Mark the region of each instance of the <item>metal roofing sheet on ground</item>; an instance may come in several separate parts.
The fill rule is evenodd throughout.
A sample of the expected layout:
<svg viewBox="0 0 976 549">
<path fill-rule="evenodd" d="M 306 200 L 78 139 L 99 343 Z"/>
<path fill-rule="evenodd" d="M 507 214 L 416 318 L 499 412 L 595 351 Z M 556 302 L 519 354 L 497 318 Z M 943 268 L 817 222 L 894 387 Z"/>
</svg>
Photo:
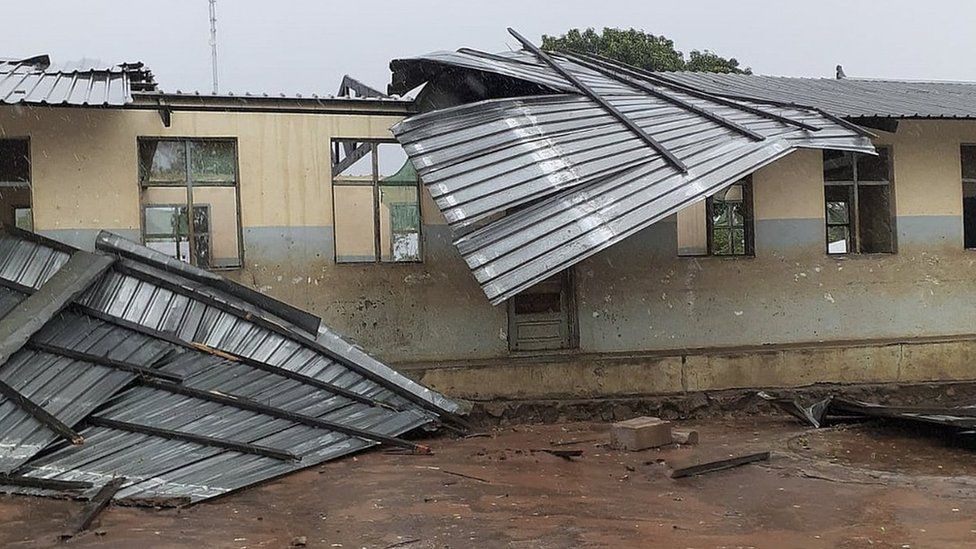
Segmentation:
<svg viewBox="0 0 976 549">
<path fill-rule="evenodd" d="M 318 343 L 311 334 L 278 326 L 255 303 L 244 304 L 218 290 L 204 292 L 193 280 L 121 258 L 70 308 L 51 320 L 0 368 L 0 378 L 80 432 L 83 444 L 61 443 L 12 403 L 0 403 L 0 444 L 10 448 L 9 456 L 0 452 L 1 470 L 19 475 L 22 484 L 37 479 L 91 482 L 89 496 L 112 477 L 126 478 L 115 498 L 198 501 L 381 443 L 417 446 L 393 437 L 450 416 L 459 405 L 416 384 L 405 388 L 391 369 L 331 334 Z M 0 309 L 12 310 L 27 294 L 44 295 L 44 282 L 52 277 L 42 266 L 71 255 L 70 249 L 33 235 L 15 232 L 0 236 Z M 1 491 L 48 495 L 50 490 L 21 485 L 0 487 Z M 63 349 L 87 354 L 66 359 Z M 222 349 L 250 359 L 239 359 L 212 349 Z M 180 381 L 158 380 L 159 375 Z"/>
<path fill-rule="evenodd" d="M 421 74 L 442 87 L 466 87 L 486 74 L 539 85 L 549 91 L 528 97 L 488 99 L 410 117 L 392 128 L 456 235 L 455 244 L 490 300 L 495 304 L 715 192 L 799 148 L 824 148 L 869 153 L 875 152 L 865 133 L 814 109 L 719 99 L 695 89 L 682 89 L 613 63 L 594 64 L 593 60 L 555 56 L 554 63 L 585 86 L 581 88 L 528 51 L 491 55 L 467 50 L 396 61 L 392 66 L 408 75 L 395 79 L 407 82 Z M 504 94 L 515 85 L 485 85 L 486 93 Z M 437 66 L 453 71 L 448 78 L 436 78 Z M 622 122 L 628 121 L 638 127 L 649 139 Z"/>
</svg>

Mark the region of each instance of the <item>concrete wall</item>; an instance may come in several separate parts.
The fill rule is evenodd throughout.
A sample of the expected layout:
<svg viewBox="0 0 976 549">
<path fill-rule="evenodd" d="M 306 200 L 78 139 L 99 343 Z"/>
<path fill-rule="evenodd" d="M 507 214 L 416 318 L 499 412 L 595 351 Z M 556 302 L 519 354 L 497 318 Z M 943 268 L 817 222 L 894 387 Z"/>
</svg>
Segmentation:
<svg viewBox="0 0 976 549">
<path fill-rule="evenodd" d="M 355 115 L 176 112 L 168 129 L 155 111 L 0 107 L 0 137 L 31 137 L 34 225 L 38 232 L 90 249 L 98 229 L 108 229 L 138 241 L 140 235 L 137 138 L 160 136 L 187 137 L 234 137 L 238 142 L 241 213 L 245 268 L 224 274 L 322 316 L 329 325 L 384 358 L 406 360 L 453 356 L 495 357 L 507 352 L 505 308 L 490 307 L 451 243 L 445 222 L 425 192 L 422 204 L 424 256 L 423 264 L 335 265 L 330 145 L 331 138 L 392 138 L 389 128 L 401 118 L 395 116 Z"/>
<path fill-rule="evenodd" d="M 892 146 L 898 239 L 897 254 L 837 257 L 825 255 L 821 153 L 801 151 L 754 174 L 755 258 L 678 257 L 673 217 L 577 265 L 575 274 L 581 356 L 643 351 L 678 352 L 687 349 L 970 334 L 976 318 L 976 281 L 969 273 L 976 255 L 962 249 L 959 143 L 976 143 L 976 122 L 903 121 L 897 133 L 879 140 Z M 491 307 L 450 242 L 450 232 L 426 193 L 422 202 L 424 262 L 417 264 L 335 265 L 329 142 L 334 137 L 388 137 L 396 116 L 176 112 L 168 129 L 153 111 L 7 108 L 0 109 L 0 135 L 31 137 L 35 226 L 41 232 L 88 247 L 100 227 L 138 239 L 140 223 L 136 139 L 145 136 L 234 137 L 238 140 L 245 267 L 228 275 L 323 317 L 328 324 L 382 358 L 399 363 L 496 359 L 503 365 L 508 358 L 506 307 Z"/>
<path fill-rule="evenodd" d="M 822 161 L 819 151 L 800 151 L 754 174 L 755 227 L 755 258 L 681 257 L 676 256 L 674 219 L 659 224 L 577 266 L 581 347 L 590 352 L 654 350 L 964 334 L 976 333 L 976 280 L 969 274 L 976 254 L 962 249 L 960 144 L 976 140 L 976 124 L 969 122 L 903 121 L 896 135 L 884 135 L 878 142 L 892 145 L 898 253 L 855 256 L 827 256 L 825 251 Z"/>
</svg>

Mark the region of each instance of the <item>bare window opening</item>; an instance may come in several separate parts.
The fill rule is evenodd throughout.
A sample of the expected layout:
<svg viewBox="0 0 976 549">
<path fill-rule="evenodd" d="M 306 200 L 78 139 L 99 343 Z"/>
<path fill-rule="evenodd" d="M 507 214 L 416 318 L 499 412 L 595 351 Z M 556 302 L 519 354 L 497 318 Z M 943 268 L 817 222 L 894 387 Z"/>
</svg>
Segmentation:
<svg viewBox="0 0 976 549">
<path fill-rule="evenodd" d="M 705 200 L 690 205 L 677 213 L 678 256 L 754 256 L 754 244 L 752 210 L 752 191 L 751 178 L 746 178 L 716 193 Z"/>
<path fill-rule="evenodd" d="M 240 216 L 239 212 L 236 141 L 228 139 L 139 139 L 141 195 L 143 218 L 143 241 L 149 247 L 185 262 L 207 269 L 238 268 L 242 265 Z"/>
<path fill-rule="evenodd" d="M 333 191 L 335 258 L 337 263 L 417 262 L 422 260 L 420 193 L 419 177 L 400 146 L 390 142 L 333 140 Z"/>
<path fill-rule="evenodd" d="M 962 145 L 961 150 L 962 184 L 963 196 L 963 215 L 964 245 L 966 249 L 976 249 L 976 145 Z"/>
<path fill-rule="evenodd" d="M 825 222 L 827 254 L 882 253 L 894 253 L 894 208 L 891 179 L 891 153 L 889 147 L 877 147 L 878 156 L 864 155 L 841 151 L 824 150 L 825 214 Z"/>
<path fill-rule="evenodd" d="M 33 231 L 33 224 L 31 204 L 31 171 L 29 139 L 0 139 L 0 219 L 4 224 L 12 225 L 25 230 Z"/>
</svg>

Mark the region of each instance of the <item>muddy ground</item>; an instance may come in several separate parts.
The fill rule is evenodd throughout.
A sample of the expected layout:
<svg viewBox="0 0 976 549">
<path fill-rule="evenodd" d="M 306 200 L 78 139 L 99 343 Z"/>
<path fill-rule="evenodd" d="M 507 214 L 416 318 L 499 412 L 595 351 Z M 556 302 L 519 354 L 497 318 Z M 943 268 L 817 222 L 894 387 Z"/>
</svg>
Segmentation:
<svg viewBox="0 0 976 549">
<path fill-rule="evenodd" d="M 846 424 L 814 431 L 779 416 L 748 419 L 716 419 L 677 423 L 700 429 L 700 445 L 632 452 L 607 449 L 608 425 L 601 422 L 496 427 L 481 437 L 431 439 L 434 455 L 422 456 L 375 451 L 327 464 L 183 510 L 109 507 L 91 532 L 63 543 L 57 537 L 82 507 L 81 503 L 19 496 L 0 496 L 0 547 L 235 547 L 286 547 L 301 536 L 309 547 L 379 548 L 510 547 L 770 547 L 890 548 L 976 546 L 976 450 L 956 447 L 936 435 L 875 423 Z M 674 481 L 667 465 L 771 449 L 771 461 Z M 583 457 L 567 460 L 535 449 L 582 449 Z"/>
</svg>

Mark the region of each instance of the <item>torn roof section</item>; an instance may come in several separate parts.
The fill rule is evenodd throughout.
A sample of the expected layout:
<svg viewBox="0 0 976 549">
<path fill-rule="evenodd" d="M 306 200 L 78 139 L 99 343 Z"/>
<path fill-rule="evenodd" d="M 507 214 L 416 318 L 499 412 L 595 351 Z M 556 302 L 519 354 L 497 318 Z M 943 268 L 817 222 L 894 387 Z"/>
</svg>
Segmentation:
<svg viewBox="0 0 976 549">
<path fill-rule="evenodd" d="M 868 132 L 813 107 L 727 98 L 657 78 L 653 74 L 601 58 L 542 52 L 516 34 L 530 51 L 489 54 L 466 49 L 392 62 L 395 86 L 414 87 L 424 78 L 430 83 L 418 101 L 428 106 L 456 105 L 408 118 L 392 128 L 456 235 L 455 244 L 492 304 L 497 304 L 536 283 L 628 237 L 799 148 L 835 149 L 874 154 Z"/>
<path fill-rule="evenodd" d="M 26 59 L 0 59 L 0 104 L 30 104 L 84 106 L 122 106 L 132 102 L 132 92 L 156 90 L 156 86 L 152 73 L 141 63 L 125 63 L 114 65 L 106 65 L 88 60 L 53 66 L 48 56 L 41 55 Z"/>
<path fill-rule="evenodd" d="M 114 478 L 125 478 L 114 497 L 134 501 L 196 502 L 382 443 L 421 451 L 424 447 L 397 437 L 420 426 L 456 420 L 457 403 L 409 380 L 316 323 L 307 331 L 275 315 L 292 316 L 293 310 L 266 297 L 255 301 L 231 284 L 210 280 L 215 275 L 191 269 L 177 269 L 152 251 L 103 233 L 97 242 L 104 253 L 85 253 L 31 234 L 11 229 L 0 235 L 0 349 L 10 359 L 0 364 L 0 491 L 37 494 L 73 488 L 89 496 Z"/>
</svg>

